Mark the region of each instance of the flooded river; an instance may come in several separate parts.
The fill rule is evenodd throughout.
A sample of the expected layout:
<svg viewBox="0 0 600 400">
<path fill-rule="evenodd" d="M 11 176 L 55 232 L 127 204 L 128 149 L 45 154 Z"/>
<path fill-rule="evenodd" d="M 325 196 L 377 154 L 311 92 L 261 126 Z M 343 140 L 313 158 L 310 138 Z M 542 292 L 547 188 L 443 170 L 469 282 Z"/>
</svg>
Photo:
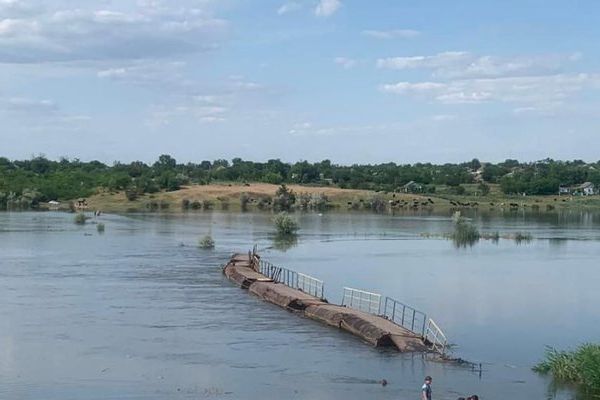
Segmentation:
<svg viewBox="0 0 600 400">
<path fill-rule="evenodd" d="M 535 238 L 528 243 L 482 241 L 472 247 L 457 248 L 448 240 L 422 237 L 421 233 L 438 233 L 451 231 L 450 216 L 421 215 L 327 214 L 298 215 L 302 229 L 298 243 L 290 247 L 272 242 L 271 214 L 213 212 L 182 215 L 101 216 L 107 232 L 98 235 L 94 223 L 76 226 L 70 213 L 0 213 L 0 399 L 90 400 L 95 399 L 417 399 L 424 374 L 433 376 L 434 399 L 450 399 L 477 392 L 482 399 L 591 399 L 555 385 L 531 371 L 531 366 L 543 356 L 545 344 L 568 349 L 586 341 L 600 341 L 600 215 L 583 213 L 526 215 L 522 214 L 474 216 L 482 231 L 506 233 L 527 232 Z M 256 243 L 268 261 L 316 276 L 324 281 L 326 298 L 339 303 L 344 285 L 381 293 L 423 310 L 439 324 L 455 346 L 454 355 L 482 364 L 483 372 L 426 361 L 419 355 L 405 355 L 370 347 L 350 335 L 284 311 L 249 295 L 223 278 L 219 267 L 234 250 L 246 251 Z M 198 237 L 210 232 L 218 245 L 213 252 L 197 249 Z M 385 378 L 390 384 L 384 388 L 375 382 Z"/>
</svg>

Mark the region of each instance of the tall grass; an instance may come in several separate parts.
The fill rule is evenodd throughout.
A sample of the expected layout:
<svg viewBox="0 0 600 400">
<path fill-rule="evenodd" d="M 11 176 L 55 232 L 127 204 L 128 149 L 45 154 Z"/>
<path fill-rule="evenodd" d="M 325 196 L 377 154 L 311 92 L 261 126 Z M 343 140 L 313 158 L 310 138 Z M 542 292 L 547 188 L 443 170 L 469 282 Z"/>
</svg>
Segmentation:
<svg viewBox="0 0 600 400">
<path fill-rule="evenodd" d="M 466 218 L 462 217 L 460 212 L 458 211 L 453 214 L 454 229 L 453 234 L 452 232 L 451 237 L 457 247 L 466 247 L 467 245 L 471 246 L 477 242 L 480 238 L 480 234 L 477 228 L 470 222 Z"/>
<path fill-rule="evenodd" d="M 600 345 L 596 344 L 584 344 L 573 351 L 559 351 L 553 348 L 547 347 L 545 355 L 545 359 L 532 368 L 533 370 L 542 374 L 550 374 L 556 381 L 571 384 L 575 384 L 586 390 L 600 393 Z"/>
</svg>

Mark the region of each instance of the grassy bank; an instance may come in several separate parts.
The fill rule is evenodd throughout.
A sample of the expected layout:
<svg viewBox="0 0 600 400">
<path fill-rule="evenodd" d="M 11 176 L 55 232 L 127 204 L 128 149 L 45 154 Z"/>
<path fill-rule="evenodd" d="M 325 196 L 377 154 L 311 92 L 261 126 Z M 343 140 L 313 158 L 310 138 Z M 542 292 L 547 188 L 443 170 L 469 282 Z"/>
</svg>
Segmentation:
<svg viewBox="0 0 600 400">
<path fill-rule="evenodd" d="M 551 348 L 547 349 L 545 359 L 533 368 L 538 373 L 551 375 L 557 382 L 576 385 L 584 390 L 593 392 L 600 395 L 600 345 L 596 344 L 585 344 L 573 351 L 561 351 Z"/>
<path fill-rule="evenodd" d="M 295 208 L 301 208 L 310 204 L 311 199 L 319 197 L 322 205 L 339 210 L 368 210 L 383 211 L 420 210 L 440 212 L 449 212 L 455 210 L 476 209 L 486 211 L 551 211 L 565 209 L 600 209 L 600 196 L 581 197 L 563 196 L 508 196 L 501 193 L 497 185 L 491 185 L 490 193 L 485 196 L 469 194 L 459 196 L 450 194 L 444 187 L 440 187 L 435 194 L 423 194 L 380 192 L 366 190 L 344 189 L 331 186 L 311 186 L 289 185 L 297 197 Z M 116 191 L 100 190 L 95 194 L 87 198 L 88 209 L 109 212 L 141 212 L 148 211 L 179 212 L 183 210 L 229 210 L 234 211 L 271 208 L 279 185 L 260 183 L 241 184 L 237 183 L 216 183 L 208 185 L 193 185 L 183 187 L 179 190 L 140 195 L 134 199 L 128 198 L 125 191 Z M 63 208 L 67 208 L 67 204 L 63 201 Z"/>
</svg>

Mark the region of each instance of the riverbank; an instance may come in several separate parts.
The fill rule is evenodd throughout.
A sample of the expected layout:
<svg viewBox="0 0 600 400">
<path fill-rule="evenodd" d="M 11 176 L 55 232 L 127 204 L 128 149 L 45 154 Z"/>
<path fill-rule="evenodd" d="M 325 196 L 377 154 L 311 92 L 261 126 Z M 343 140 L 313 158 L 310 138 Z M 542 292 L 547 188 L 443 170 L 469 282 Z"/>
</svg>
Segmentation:
<svg viewBox="0 0 600 400">
<path fill-rule="evenodd" d="M 600 209 L 600 196 L 508 196 L 501 193 L 497 187 L 493 187 L 487 196 L 466 195 L 462 196 L 446 194 L 442 192 L 435 194 L 423 194 L 380 192 L 365 190 L 345 189 L 329 186 L 312 186 L 288 185 L 296 195 L 295 209 L 314 208 L 311 199 L 319 199 L 319 209 L 354 210 L 399 211 L 404 210 L 416 210 L 436 212 L 449 212 L 455 210 L 474 209 L 487 211 L 526 210 L 543 212 L 547 211 L 575 209 Z M 222 210 L 239 211 L 243 208 L 249 209 L 270 210 L 279 185 L 260 183 L 243 184 L 235 183 L 221 183 L 217 184 L 187 186 L 175 191 L 142 195 L 132 200 L 128 199 L 124 191 L 118 192 L 101 191 L 86 199 L 87 209 L 119 213 L 152 211 L 177 212 L 184 210 Z M 68 204 L 64 201 L 61 208 L 68 208 Z M 245 204 L 240 200 L 246 198 Z"/>
</svg>

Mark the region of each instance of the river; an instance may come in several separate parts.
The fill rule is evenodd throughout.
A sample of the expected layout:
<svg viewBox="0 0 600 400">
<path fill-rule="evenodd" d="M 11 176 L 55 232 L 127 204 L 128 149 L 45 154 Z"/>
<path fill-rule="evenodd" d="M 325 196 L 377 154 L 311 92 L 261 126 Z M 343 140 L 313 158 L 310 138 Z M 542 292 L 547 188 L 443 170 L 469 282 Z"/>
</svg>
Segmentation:
<svg viewBox="0 0 600 400">
<path fill-rule="evenodd" d="M 512 240 L 482 241 L 471 247 L 458 248 L 450 241 L 420 234 L 448 232 L 453 228 L 448 215 L 403 214 L 394 216 L 359 213 L 297 214 L 302 228 L 297 244 L 289 247 L 273 242 L 270 213 L 219 213 L 104 215 L 98 219 L 106 225 L 106 233 L 98 234 L 93 220 L 82 226 L 74 225 L 72 214 L 47 212 L 43 213 L 0 213 L 0 399 L 90 400 L 95 399 L 417 399 L 424 375 L 433 375 L 434 399 L 449 399 L 476 393 L 483 399 L 571 399 L 592 400 L 532 372 L 530 367 L 542 358 L 546 344 L 567 349 L 587 341 L 600 341 L 600 266 L 600 215 L 591 213 L 509 214 L 471 215 L 483 231 L 506 233 L 527 232 L 534 240 L 518 243 Z M 454 355 L 483 365 L 481 371 L 428 361 L 420 355 L 406 355 L 370 347 L 350 335 L 297 316 L 249 295 L 224 278 L 219 267 L 234 250 L 246 251 L 256 244 L 266 260 L 323 279 L 328 300 L 340 303 L 344 285 L 391 296 L 425 312 L 439 324 L 454 345 Z M 215 251 L 198 250 L 197 240 L 209 231 L 216 241 Z M 384 388 L 376 383 L 385 378 L 390 384 Z"/>
</svg>

